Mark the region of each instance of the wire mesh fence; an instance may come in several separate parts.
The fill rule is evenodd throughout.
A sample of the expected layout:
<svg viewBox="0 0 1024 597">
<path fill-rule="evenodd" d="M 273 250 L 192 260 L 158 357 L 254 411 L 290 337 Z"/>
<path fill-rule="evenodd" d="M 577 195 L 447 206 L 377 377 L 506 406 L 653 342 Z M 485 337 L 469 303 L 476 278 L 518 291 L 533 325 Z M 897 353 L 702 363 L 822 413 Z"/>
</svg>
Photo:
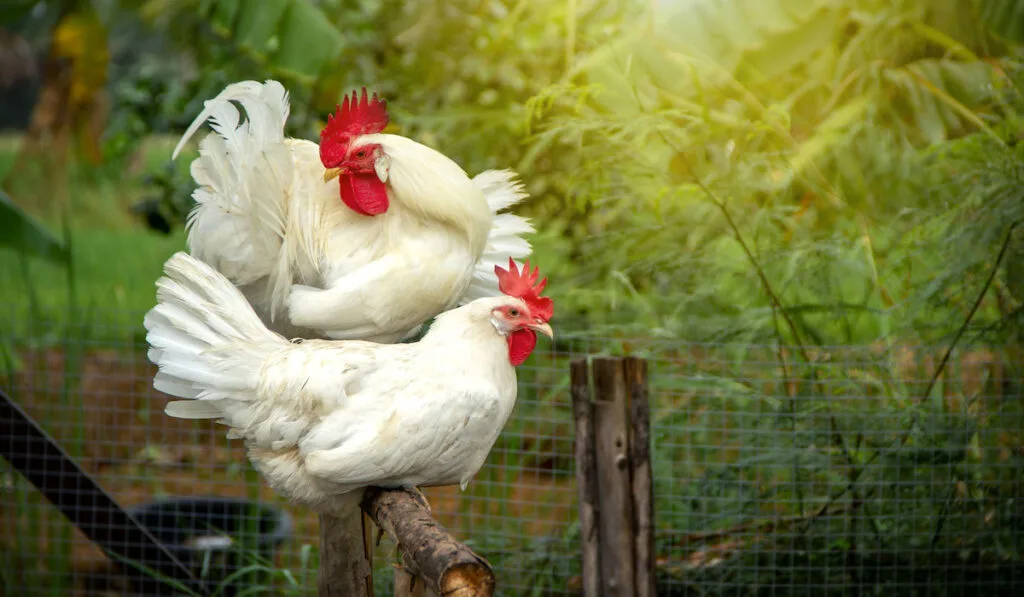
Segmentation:
<svg viewBox="0 0 1024 597">
<path fill-rule="evenodd" d="M 576 336 L 563 329 L 557 349 L 540 350 L 519 370 L 520 390 L 516 411 L 481 471 L 465 492 L 450 487 L 425 490 L 436 518 L 495 566 L 501 595 L 579 595 L 580 565 L 568 362 L 576 355 L 629 352 L 649 359 L 658 595 L 1024 595 L 1024 359 L 1018 348 L 967 346 L 953 353 L 940 374 L 935 374 L 945 349 L 901 344 L 785 350 L 774 346 L 704 345 Z M 263 545 L 240 566 L 262 574 L 244 578 L 244 586 L 284 595 L 315 594 L 317 523 L 314 514 L 288 505 L 266 488 L 249 466 L 239 442 L 229 441 L 216 423 L 174 420 L 161 413 L 166 399 L 150 386 L 154 369 L 146 359 L 140 313 L 92 313 L 74 323 L 21 318 L 3 327 L 1 384 L 124 506 L 150 508 L 146 524 L 183 551 L 202 554 L 194 563 L 199 574 L 226 574 L 210 549 L 230 540 L 244 546 Z M 7 595 L 123 595 L 124 587 L 105 554 L 66 522 L 56 509 L 3 462 L 0 496 L 3 580 Z M 199 526 L 189 533 L 161 527 L 174 517 L 158 514 L 172 499 L 232 497 L 273 508 L 221 510 L 215 526 L 236 525 L 229 540 Z M 385 538 L 375 553 L 377 594 L 388 594 L 394 550 Z"/>
</svg>

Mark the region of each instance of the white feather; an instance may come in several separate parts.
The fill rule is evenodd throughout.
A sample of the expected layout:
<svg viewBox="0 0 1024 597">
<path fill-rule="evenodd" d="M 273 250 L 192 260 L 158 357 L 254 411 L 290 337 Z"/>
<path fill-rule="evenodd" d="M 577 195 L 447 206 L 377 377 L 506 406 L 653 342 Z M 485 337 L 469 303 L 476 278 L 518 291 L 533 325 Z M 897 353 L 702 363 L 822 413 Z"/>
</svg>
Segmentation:
<svg viewBox="0 0 1024 597">
<path fill-rule="evenodd" d="M 230 281 L 201 261 L 179 252 L 165 264 L 165 277 L 158 281 L 158 304 L 145 316 L 150 357 L 159 369 L 153 384 L 158 390 L 186 400 L 169 402 L 165 413 L 183 419 L 214 419 L 231 427 L 227 437 L 244 439 L 251 460 L 272 486 L 291 500 L 320 509 L 351 508 L 342 495 L 366 486 L 466 485 L 476 474 L 513 409 L 516 395 L 515 371 L 509 362 L 507 341 L 493 322 L 493 312 L 498 306 L 528 308 L 520 300 L 509 297 L 482 299 L 440 315 L 424 338 L 415 344 L 383 345 L 359 341 L 345 342 L 308 341 L 293 344 L 266 328 Z"/>
<path fill-rule="evenodd" d="M 288 112 L 287 93 L 279 83 L 246 81 L 230 85 L 205 105 L 174 153 L 208 120 L 214 130 L 200 142 L 200 155 L 191 165 L 197 205 L 188 222 L 188 248 L 194 256 L 212 265 L 242 290 L 264 323 L 283 335 L 397 342 L 439 313 L 479 297 L 499 295 L 493 266 L 528 257 L 532 249 L 525 237 L 534 231 L 527 219 L 505 212 L 527 195 L 511 170 L 491 170 L 470 178 L 460 166 L 440 152 L 405 137 L 386 134 L 365 135 L 352 141 L 353 146 L 378 144 L 384 153 L 374 166 L 379 179 L 388 184 L 389 211 L 371 218 L 357 214 L 341 203 L 338 179 L 325 183 L 317 144 L 283 137 Z M 236 102 L 246 114 L 244 123 Z"/>
<path fill-rule="evenodd" d="M 527 219 L 516 215 L 498 212 L 516 205 L 527 197 L 522 185 L 516 178 L 515 173 L 509 170 L 489 170 L 480 174 L 472 180 L 483 192 L 489 207 L 495 214 L 484 252 L 474 269 L 472 282 L 460 299 L 458 304 L 466 304 L 478 298 L 501 295 L 494 269 L 496 265 L 507 267 L 509 257 L 518 260 L 524 259 L 531 254 L 531 245 L 523 236 L 534 232 L 534 229 Z"/>
<path fill-rule="evenodd" d="M 298 246 L 285 242 L 289 225 L 289 200 L 293 191 L 294 167 L 290 141 L 284 137 L 284 129 L 289 113 L 288 94 L 280 82 L 269 80 L 263 84 L 253 81 L 234 83 L 213 99 L 204 102 L 204 109 L 185 132 L 172 155 L 176 157 L 187 142 L 207 120 L 214 131 L 200 141 L 200 156 L 191 163 L 190 172 L 199 186 L 193 194 L 197 204 L 188 220 L 188 246 L 192 254 L 212 265 L 238 285 L 247 285 L 264 279 L 271 317 L 286 298 L 292 279 L 292 268 L 298 260 L 311 258 L 314 248 L 305 243 Z M 248 120 L 240 122 L 241 115 L 233 102 L 239 102 Z M 289 253 L 297 248 L 306 250 L 302 256 Z"/>
<path fill-rule="evenodd" d="M 168 415 L 176 418 L 187 419 L 214 419 L 223 416 L 220 406 L 215 402 L 205 402 L 195 401 L 191 402 L 181 401 L 175 401 L 167 404 L 164 412 Z M 162 391 L 166 391 L 161 388 L 156 388 Z"/>
<path fill-rule="evenodd" d="M 160 368 L 153 384 L 156 389 L 181 398 L 194 399 L 206 396 L 217 399 L 238 392 L 241 399 L 254 390 L 259 379 L 261 361 L 271 352 L 288 342 L 265 328 L 236 288 L 225 278 L 207 265 L 179 251 L 165 263 L 166 276 L 158 281 L 158 303 L 146 316 L 144 321 L 150 346 L 149 357 Z M 203 412 L 206 418 L 218 418 L 225 415 L 213 402 L 203 406 L 187 406 L 172 402 L 168 406 L 167 414 L 182 413 L 189 418 L 197 418 Z"/>
</svg>

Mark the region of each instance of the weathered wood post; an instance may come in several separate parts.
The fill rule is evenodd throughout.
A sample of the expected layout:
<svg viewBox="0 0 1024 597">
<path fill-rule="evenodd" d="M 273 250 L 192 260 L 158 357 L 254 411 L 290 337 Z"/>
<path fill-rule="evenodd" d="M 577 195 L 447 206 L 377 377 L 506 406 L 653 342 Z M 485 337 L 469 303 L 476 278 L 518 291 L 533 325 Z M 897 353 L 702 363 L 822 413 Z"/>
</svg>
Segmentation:
<svg viewBox="0 0 1024 597">
<path fill-rule="evenodd" d="M 656 597 L 655 567 L 653 475 L 650 458 L 650 414 L 646 360 L 628 356 L 624 361 L 626 382 L 629 393 L 631 492 L 633 503 L 633 521 L 635 560 L 635 597 Z"/>
<path fill-rule="evenodd" d="M 345 517 L 324 513 L 319 515 L 320 560 L 318 576 L 318 597 L 338 597 L 342 595 L 354 597 L 373 597 L 372 584 L 372 549 L 368 554 L 365 545 L 372 545 L 366 539 L 369 529 L 362 512 L 356 511 Z"/>
<path fill-rule="evenodd" d="M 576 435 L 577 481 L 579 486 L 583 569 L 583 597 L 654 597 L 653 487 L 649 453 L 650 432 L 646 362 L 637 358 L 594 358 L 589 365 L 587 359 L 578 359 L 571 364 L 571 384 Z"/>
<path fill-rule="evenodd" d="M 573 415 L 575 426 L 575 450 L 576 474 L 579 496 L 579 507 L 582 565 L 582 589 L 584 597 L 597 597 L 600 593 L 600 563 L 599 540 L 597 524 L 599 512 L 596 465 L 595 461 L 593 405 L 588 366 L 586 359 L 577 359 L 570 364 Z"/>
</svg>

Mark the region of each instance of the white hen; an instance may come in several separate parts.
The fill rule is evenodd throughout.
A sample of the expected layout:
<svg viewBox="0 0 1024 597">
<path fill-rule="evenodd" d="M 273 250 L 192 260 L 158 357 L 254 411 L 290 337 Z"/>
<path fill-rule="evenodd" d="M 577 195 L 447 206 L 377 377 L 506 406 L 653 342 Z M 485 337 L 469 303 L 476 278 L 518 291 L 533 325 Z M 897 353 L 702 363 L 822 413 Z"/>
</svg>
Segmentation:
<svg viewBox="0 0 1024 597">
<path fill-rule="evenodd" d="M 321 144 L 284 137 L 284 127 L 289 114 L 288 94 L 280 83 L 270 80 L 265 83 L 247 81 L 231 84 L 205 107 L 183 136 L 174 153 L 175 158 L 187 140 L 208 120 L 215 130 L 200 141 L 200 156 L 192 162 L 191 173 L 198 186 L 193 195 L 198 203 L 189 218 L 188 248 L 193 255 L 213 266 L 241 288 L 267 326 L 285 335 L 394 342 L 415 334 L 423 322 L 455 305 L 498 294 L 494 268 L 510 257 L 521 259 L 530 255 L 530 244 L 521 237 L 533 229 L 523 217 L 500 213 L 526 197 L 511 171 L 487 171 L 472 179 L 454 162 L 437 151 L 402 136 L 381 133 L 389 120 L 383 100 L 348 95 L 321 135 Z M 234 101 L 243 107 L 248 119 L 242 123 Z"/>
<path fill-rule="evenodd" d="M 517 390 L 514 366 L 523 362 L 535 345 L 537 331 L 550 335 L 551 299 L 538 296 L 537 272 L 496 269 L 505 295 L 479 299 L 440 315 L 419 343 L 389 345 L 358 341 L 309 340 L 293 343 L 266 328 L 237 289 L 223 275 L 188 255 L 179 252 L 165 264 L 165 276 L 158 281 L 158 303 L 145 317 L 150 360 L 160 367 L 153 385 L 164 393 L 189 400 L 169 402 L 165 411 L 171 416 L 190 419 L 217 419 L 230 427 L 229 437 L 244 439 L 252 462 L 273 488 L 293 501 L 324 511 L 338 511 L 352 506 L 353 491 L 370 485 L 385 487 L 467 484 L 478 471 L 513 409 Z"/>
</svg>

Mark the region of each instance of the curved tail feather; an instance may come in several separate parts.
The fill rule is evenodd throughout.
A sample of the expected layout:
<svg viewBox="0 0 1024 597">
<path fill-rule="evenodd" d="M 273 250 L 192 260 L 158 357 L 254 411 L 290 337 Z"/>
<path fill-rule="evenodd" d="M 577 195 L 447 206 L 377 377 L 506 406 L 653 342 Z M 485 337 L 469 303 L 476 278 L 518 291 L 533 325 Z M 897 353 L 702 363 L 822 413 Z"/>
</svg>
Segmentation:
<svg viewBox="0 0 1024 597">
<path fill-rule="evenodd" d="M 534 232 L 534 229 L 526 218 L 512 214 L 500 212 L 516 205 L 528 196 L 512 170 L 487 170 L 473 178 L 473 182 L 483 193 L 494 216 L 493 222 L 484 252 L 475 268 L 473 280 L 469 288 L 460 299 L 459 304 L 462 305 L 478 298 L 500 295 L 494 265 L 507 265 L 509 257 L 519 260 L 527 258 L 531 253 L 531 244 L 522 236 Z"/>
<path fill-rule="evenodd" d="M 197 203 L 187 222 L 189 251 L 196 257 L 210 264 L 237 285 L 246 285 L 269 275 L 271 282 L 267 285 L 272 315 L 286 296 L 291 283 L 291 261 L 284 241 L 288 220 L 287 200 L 294 173 L 291 152 L 284 135 L 284 127 L 289 114 L 288 93 L 278 81 L 269 80 L 264 83 L 245 81 L 229 85 L 216 97 L 203 103 L 204 109 L 185 132 L 171 156 L 177 157 L 184 145 L 207 121 L 213 130 L 199 143 L 200 155 L 191 164 L 191 174 L 198 186 L 193 195 Z M 239 103 L 247 115 L 244 123 L 234 102 Z"/>
</svg>

